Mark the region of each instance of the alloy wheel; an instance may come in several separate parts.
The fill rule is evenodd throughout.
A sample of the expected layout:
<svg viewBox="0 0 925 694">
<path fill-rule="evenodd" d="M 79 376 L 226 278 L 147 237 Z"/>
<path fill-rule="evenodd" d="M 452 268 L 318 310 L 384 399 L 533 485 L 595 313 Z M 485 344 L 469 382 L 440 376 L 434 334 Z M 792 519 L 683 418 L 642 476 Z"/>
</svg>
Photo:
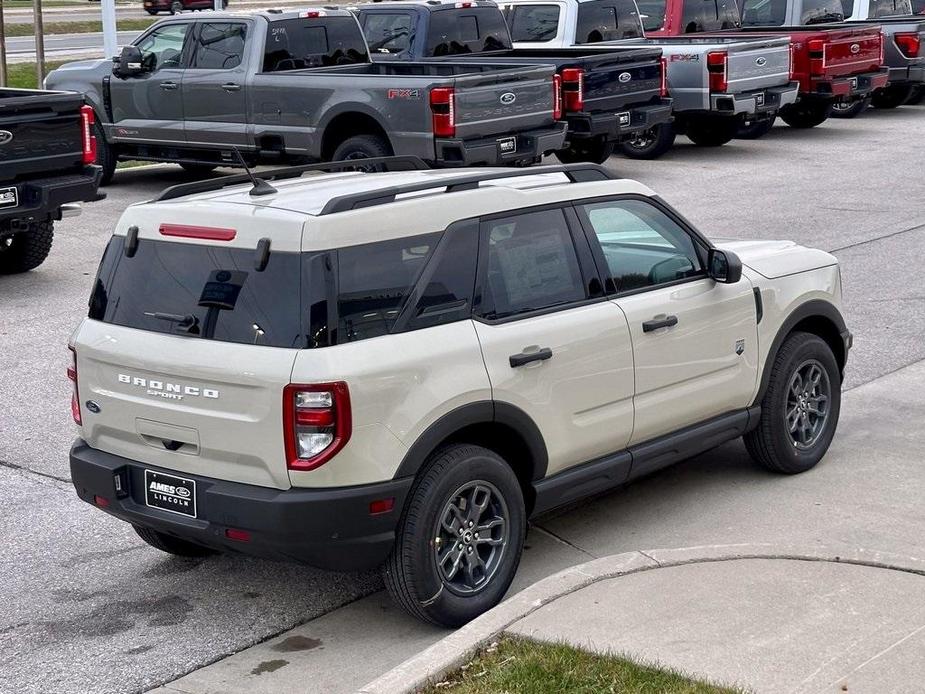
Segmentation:
<svg viewBox="0 0 925 694">
<path fill-rule="evenodd" d="M 820 362 L 813 358 L 802 363 L 794 372 L 788 385 L 785 416 L 788 429 L 794 447 L 800 450 L 811 449 L 819 439 L 823 432 L 828 419 L 831 394 L 831 386 L 827 372 Z"/>
</svg>

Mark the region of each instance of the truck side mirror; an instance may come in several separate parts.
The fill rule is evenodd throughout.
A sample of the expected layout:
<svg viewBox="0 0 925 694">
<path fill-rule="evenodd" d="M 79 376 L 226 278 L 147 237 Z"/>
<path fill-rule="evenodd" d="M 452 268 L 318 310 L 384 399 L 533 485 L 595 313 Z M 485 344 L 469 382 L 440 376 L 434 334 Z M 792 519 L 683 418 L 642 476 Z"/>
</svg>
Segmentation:
<svg viewBox="0 0 925 694">
<path fill-rule="evenodd" d="M 713 248 L 709 250 L 708 259 L 708 275 L 717 282 L 731 284 L 736 283 L 741 279 L 742 271 L 742 264 L 738 256 L 730 251 L 724 251 Z"/>
<path fill-rule="evenodd" d="M 113 74 L 118 77 L 124 78 L 134 76 L 140 74 L 145 71 L 142 59 L 142 54 L 140 50 L 137 46 L 124 46 L 119 57 L 114 60 Z"/>
</svg>

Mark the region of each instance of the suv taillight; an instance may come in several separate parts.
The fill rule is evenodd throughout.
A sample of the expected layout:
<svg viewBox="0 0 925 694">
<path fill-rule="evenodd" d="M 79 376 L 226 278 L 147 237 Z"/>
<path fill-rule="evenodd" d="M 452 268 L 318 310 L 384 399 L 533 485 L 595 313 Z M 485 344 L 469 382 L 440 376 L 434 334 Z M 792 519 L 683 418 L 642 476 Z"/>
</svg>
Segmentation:
<svg viewBox="0 0 925 694">
<path fill-rule="evenodd" d="M 553 116 L 554 120 L 558 120 L 562 118 L 563 113 L 562 106 L 562 80 L 560 75 L 557 74 L 553 76 Z"/>
<path fill-rule="evenodd" d="M 454 88 L 433 88 L 430 92 L 430 105 L 432 112 L 432 129 L 435 137 L 455 137 L 455 97 Z"/>
<path fill-rule="evenodd" d="M 93 134 L 93 126 L 95 122 L 95 115 L 91 106 L 85 105 L 81 107 L 82 135 L 82 162 L 85 164 L 92 164 L 96 161 L 97 151 L 97 143 L 96 138 Z"/>
<path fill-rule="evenodd" d="M 292 384 L 285 386 L 283 393 L 283 421 L 287 465 L 290 470 L 306 471 L 315 469 L 327 462 L 346 445 L 351 435 L 352 424 L 349 392 L 346 382 L 317 384 Z"/>
<path fill-rule="evenodd" d="M 71 411 L 74 422 L 78 425 L 82 425 L 77 379 L 77 360 L 76 351 L 73 346 L 68 346 L 71 353 L 71 363 L 67 369 L 67 377 L 72 383 Z"/>
<path fill-rule="evenodd" d="M 564 111 L 569 112 L 579 112 L 583 110 L 584 106 L 583 94 L 584 72 L 583 68 L 566 68 L 561 71 L 563 102 Z"/>
<path fill-rule="evenodd" d="M 711 92 L 725 92 L 728 86 L 727 77 L 727 53 L 724 51 L 710 51 L 707 56 L 707 67 L 709 75 L 709 86 Z"/>
<path fill-rule="evenodd" d="M 667 59 L 664 56 L 660 58 L 660 68 L 661 72 L 660 77 L 660 95 L 662 98 L 669 96 L 667 75 L 668 67 Z"/>
<path fill-rule="evenodd" d="M 898 33 L 894 35 L 894 39 L 897 46 L 906 57 L 914 58 L 919 56 L 921 47 L 921 41 L 918 33 Z"/>
</svg>

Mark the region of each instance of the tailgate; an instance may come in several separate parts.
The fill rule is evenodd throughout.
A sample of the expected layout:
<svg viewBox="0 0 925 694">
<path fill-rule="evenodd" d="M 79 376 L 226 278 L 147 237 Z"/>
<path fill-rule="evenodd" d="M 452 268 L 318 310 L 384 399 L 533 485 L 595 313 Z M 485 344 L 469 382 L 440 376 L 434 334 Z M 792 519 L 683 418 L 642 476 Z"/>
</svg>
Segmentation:
<svg viewBox="0 0 925 694">
<path fill-rule="evenodd" d="M 81 99 L 78 95 L 26 90 L 0 90 L 0 164 L 3 168 L 1 176 L 5 180 L 31 173 L 66 170 L 82 165 L 83 135 L 80 111 Z"/>
<path fill-rule="evenodd" d="M 822 53 L 822 67 L 828 77 L 858 74 L 878 69 L 881 64 L 882 35 L 878 28 L 867 28 L 855 30 L 828 30 Z M 815 57 L 811 49 L 811 59 Z"/>
<path fill-rule="evenodd" d="M 584 110 L 591 112 L 613 111 L 648 101 L 660 95 L 661 71 L 661 51 L 656 49 L 633 49 L 608 51 L 605 55 L 586 59 L 572 64 L 561 63 L 563 67 L 583 67 L 585 71 L 584 76 Z"/>
<path fill-rule="evenodd" d="M 554 122 L 553 113 L 554 100 L 553 83 L 554 68 L 549 66 L 505 68 L 483 74 L 468 74 L 454 79 L 455 99 L 456 136 L 460 138 L 488 137 L 551 126 Z"/>
<path fill-rule="evenodd" d="M 787 83 L 790 78 L 790 42 L 788 38 L 775 38 L 764 41 L 730 45 L 727 50 L 728 54 L 727 72 L 728 92 L 737 93 L 778 86 Z"/>
</svg>

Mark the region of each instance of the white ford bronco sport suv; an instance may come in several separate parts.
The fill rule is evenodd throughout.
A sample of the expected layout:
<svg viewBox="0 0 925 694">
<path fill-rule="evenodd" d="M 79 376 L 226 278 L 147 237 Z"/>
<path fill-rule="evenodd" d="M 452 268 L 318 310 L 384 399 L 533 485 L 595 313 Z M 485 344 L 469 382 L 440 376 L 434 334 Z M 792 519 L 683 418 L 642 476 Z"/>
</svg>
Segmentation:
<svg viewBox="0 0 925 694">
<path fill-rule="evenodd" d="M 780 474 L 807 471 L 825 454 L 837 427 L 843 369 L 852 340 L 840 313 L 841 285 L 837 260 L 825 252 L 776 241 L 711 242 L 645 186 L 587 163 L 526 169 L 398 170 L 409 158 L 369 160 L 388 171 L 302 174 L 324 164 L 271 172 L 251 187 L 245 174 L 178 186 L 125 211 L 103 256 L 85 318 L 72 337 L 73 415 L 81 434 L 69 454 L 73 481 L 80 498 L 133 525 L 144 541 L 165 552 L 186 556 L 233 550 L 338 570 L 384 565 L 385 584 L 400 605 L 419 618 L 450 626 L 463 624 L 501 601 L 518 566 L 529 517 L 620 484 L 743 435 L 755 460 Z"/>
</svg>

